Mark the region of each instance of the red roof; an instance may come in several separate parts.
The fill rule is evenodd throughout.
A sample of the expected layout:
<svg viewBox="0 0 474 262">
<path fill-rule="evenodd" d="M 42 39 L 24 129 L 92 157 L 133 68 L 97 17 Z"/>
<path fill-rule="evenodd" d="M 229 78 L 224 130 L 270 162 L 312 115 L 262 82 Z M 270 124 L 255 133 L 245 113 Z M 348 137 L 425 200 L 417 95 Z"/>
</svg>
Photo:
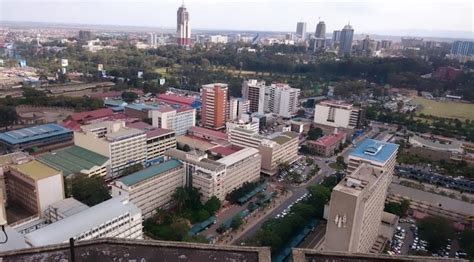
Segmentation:
<svg viewBox="0 0 474 262">
<path fill-rule="evenodd" d="M 209 149 L 209 151 L 215 154 L 219 154 L 223 156 L 227 156 L 232 154 L 242 149 L 242 147 L 237 146 L 233 145 L 231 146 L 226 147 L 220 146 Z"/>
<path fill-rule="evenodd" d="M 109 116 L 113 114 L 113 110 L 110 108 L 103 108 L 95 110 L 82 112 L 71 114 L 70 118 L 75 121 L 86 122 L 86 121 L 105 117 Z"/>
<path fill-rule="evenodd" d="M 161 94 L 157 96 L 158 101 L 159 100 L 163 100 L 165 102 L 169 102 L 181 104 L 190 106 L 194 101 L 194 99 L 180 96 L 175 95 L 171 95 Z"/>
<path fill-rule="evenodd" d="M 346 133 L 340 132 L 336 133 L 338 134 L 332 134 L 323 136 L 316 140 L 311 140 L 307 142 L 313 144 L 317 145 L 328 146 L 334 145 L 344 138 L 345 134 Z"/>
<path fill-rule="evenodd" d="M 217 131 L 201 127 L 194 126 L 190 128 L 190 130 L 191 132 L 201 134 L 206 136 L 213 137 L 225 140 L 228 140 L 228 135 L 224 133 Z"/>
</svg>

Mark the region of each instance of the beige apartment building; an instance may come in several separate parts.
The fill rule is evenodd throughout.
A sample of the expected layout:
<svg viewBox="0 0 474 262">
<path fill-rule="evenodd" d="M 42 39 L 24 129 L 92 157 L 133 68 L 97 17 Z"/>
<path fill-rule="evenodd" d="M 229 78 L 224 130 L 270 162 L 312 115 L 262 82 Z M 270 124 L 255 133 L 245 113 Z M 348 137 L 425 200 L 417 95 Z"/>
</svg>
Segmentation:
<svg viewBox="0 0 474 262">
<path fill-rule="evenodd" d="M 243 148 L 228 155 L 220 159 L 216 160 L 209 159 L 205 153 L 193 152 L 187 152 L 176 149 L 171 149 L 165 152 L 165 156 L 168 158 L 176 159 L 182 162 L 186 171 L 185 178 L 185 185 L 192 186 L 200 189 L 204 201 L 215 195 L 219 200 L 224 200 L 226 195 L 231 191 L 241 186 L 245 182 L 257 181 L 260 177 L 260 164 L 261 158 L 257 149 L 249 148 Z"/>
<path fill-rule="evenodd" d="M 76 145 L 105 156 L 110 159 L 111 176 L 114 177 L 119 176 L 121 171 L 127 167 L 139 163 L 145 165 L 147 148 L 147 139 L 145 131 L 125 126 L 125 121 L 105 121 L 103 122 L 81 126 L 80 131 L 74 132 L 74 142 Z"/>
<path fill-rule="evenodd" d="M 258 132 L 241 128 L 235 128 L 230 131 L 229 137 L 231 144 L 243 147 L 250 147 L 258 149 L 261 156 L 262 156 L 261 163 L 261 172 L 272 176 L 278 172 L 278 165 L 282 163 L 292 163 L 298 159 L 298 134 L 293 132 L 278 132 L 266 137 L 259 135 Z"/>
<path fill-rule="evenodd" d="M 338 251 L 356 253 L 368 253 L 371 249 L 379 236 L 380 225 L 382 220 L 382 215 L 388 188 L 392 180 L 393 173 L 392 162 L 395 161 L 398 145 L 370 139 L 365 139 L 349 156 L 349 164 L 352 161 L 353 166 L 344 179 L 333 189 L 329 205 L 328 220 L 323 249 L 330 251 Z M 353 164 L 358 161 L 357 167 Z"/>
<path fill-rule="evenodd" d="M 172 159 L 165 162 L 145 169 L 118 179 L 113 182 L 112 187 L 112 197 L 126 197 L 141 210 L 144 219 L 148 218 L 155 214 L 158 208 L 166 208 L 172 200 L 172 196 L 176 189 L 176 188 L 184 186 L 185 173 L 183 165 L 177 160 Z"/>
</svg>

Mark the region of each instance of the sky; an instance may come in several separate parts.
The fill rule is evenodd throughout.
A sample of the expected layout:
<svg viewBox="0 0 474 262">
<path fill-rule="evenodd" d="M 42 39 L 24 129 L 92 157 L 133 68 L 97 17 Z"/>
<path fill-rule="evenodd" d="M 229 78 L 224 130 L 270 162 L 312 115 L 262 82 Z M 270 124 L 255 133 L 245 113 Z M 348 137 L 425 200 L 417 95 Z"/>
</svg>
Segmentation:
<svg viewBox="0 0 474 262">
<path fill-rule="evenodd" d="M 340 0 L 333 1 L 327 0 L 252 0 L 186 0 L 185 4 L 189 11 L 191 28 L 204 29 L 221 29 L 267 31 L 279 31 L 290 32 L 295 31 L 297 21 L 307 22 L 307 32 L 313 32 L 319 19 L 325 21 L 328 33 L 336 29 L 340 29 L 349 22 L 354 28 L 356 33 L 371 33 L 388 34 L 419 31 L 432 32 L 439 35 L 444 31 L 463 31 L 474 38 L 474 5 L 472 1 L 462 0 L 368 0 L 362 1 Z M 7 21 L 49 22 L 88 24 L 145 26 L 167 28 L 176 28 L 176 10 L 182 4 L 181 0 L 0 0 L 0 20 Z"/>
</svg>

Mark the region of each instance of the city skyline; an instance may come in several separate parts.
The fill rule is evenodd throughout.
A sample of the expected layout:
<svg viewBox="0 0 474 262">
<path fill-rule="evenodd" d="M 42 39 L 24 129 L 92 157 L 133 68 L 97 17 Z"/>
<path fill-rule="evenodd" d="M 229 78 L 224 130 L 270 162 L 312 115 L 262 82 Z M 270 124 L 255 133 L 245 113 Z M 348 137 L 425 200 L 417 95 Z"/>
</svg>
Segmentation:
<svg viewBox="0 0 474 262">
<path fill-rule="evenodd" d="M 350 21 L 357 33 L 430 36 L 444 37 L 473 38 L 473 27 L 472 4 L 466 1 L 444 2 L 437 2 L 427 5 L 427 1 L 422 0 L 406 5 L 393 2 L 386 3 L 382 6 L 373 1 L 359 2 L 348 1 L 333 3 L 322 1 L 313 2 L 299 1 L 290 5 L 288 1 L 280 1 L 273 3 L 265 0 L 255 3 L 248 1 L 240 1 L 216 5 L 214 0 L 189 0 L 184 3 L 191 15 L 190 23 L 192 28 L 204 30 L 278 31 L 287 32 L 294 32 L 296 23 L 302 21 L 307 23 L 307 31 L 313 33 L 317 23 L 325 20 L 328 34 L 334 30 L 339 30 Z M 2 21 L 32 22 L 102 25 L 118 25 L 155 27 L 169 29 L 176 27 L 176 10 L 182 3 L 178 1 L 164 1 L 160 3 L 154 3 L 150 1 L 143 1 L 136 3 L 127 0 L 116 3 L 106 0 L 94 2 L 90 1 L 48 1 L 22 0 L 18 1 L 0 0 L 2 12 L 0 16 Z M 404 20 L 394 20 L 399 18 L 400 11 L 404 14 Z M 287 19 L 272 19 L 275 15 L 283 16 Z M 104 15 L 103 10 L 109 10 L 109 15 Z M 72 9 L 77 11 L 72 13 L 67 11 Z M 209 17 L 209 11 L 214 15 Z M 222 21 L 216 24 L 215 20 Z"/>
</svg>

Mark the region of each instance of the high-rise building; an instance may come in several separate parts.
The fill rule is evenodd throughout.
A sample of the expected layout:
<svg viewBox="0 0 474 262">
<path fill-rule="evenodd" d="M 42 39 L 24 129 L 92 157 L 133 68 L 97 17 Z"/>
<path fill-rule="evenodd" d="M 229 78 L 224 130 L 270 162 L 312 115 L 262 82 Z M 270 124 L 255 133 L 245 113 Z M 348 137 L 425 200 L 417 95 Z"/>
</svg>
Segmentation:
<svg viewBox="0 0 474 262">
<path fill-rule="evenodd" d="M 265 81 L 259 81 L 255 79 L 251 79 L 249 80 L 245 80 L 242 85 L 242 94 L 243 98 L 249 101 L 249 108 L 251 113 L 257 112 L 261 114 L 265 113 L 264 112 L 265 94 Z"/>
<path fill-rule="evenodd" d="M 472 41 L 455 41 L 452 46 L 451 50 L 451 54 L 456 55 L 470 56 L 474 55 L 474 42 Z"/>
<path fill-rule="evenodd" d="M 392 44 L 392 41 L 388 40 L 382 40 L 380 46 L 381 49 L 390 49 Z"/>
<path fill-rule="evenodd" d="M 154 33 L 149 33 L 148 36 L 148 45 L 152 46 L 156 46 L 158 41 L 157 40 L 157 35 Z"/>
<path fill-rule="evenodd" d="M 306 23 L 304 22 L 298 22 L 297 25 L 296 31 L 296 35 L 300 37 L 303 40 L 305 40 L 306 36 Z"/>
<path fill-rule="evenodd" d="M 351 55 L 353 37 L 354 33 L 354 29 L 348 24 L 342 29 L 340 37 L 339 52 L 338 50 L 339 55 Z"/>
<path fill-rule="evenodd" d="M 286 84 L 272 84 L 266 87 L 265 94 L 265 105 L 264 110 L 267 112 L 271 112 L 280 116 L 287 118 L 294 117 L 292 116 L 296 115 L 300 93 L 300 89 L 293 88 Z"/>
<path fill-rule="evenodd" d="M 325 48 L 326 46 L 326 26 L 324 21 L 320 21 L 316 26 L 315 37 L 314 49 L 316 50 L 320 50 Z"/>
<path fill-rule="evenodd" d="M 189 24 L 189 14 L 183 2 L 183 5 L 178 9 L 177 14 L 177 44 L 181 46 L 190 46 L 191 44 L 191 30 Z"/>
<path fill-rule="evenodd" d="M 333 33 L 332 39 L 333 43 L 339 42 L 340 41 L 341 31 L 339 30 L 334 30 Z"/>
<path fill-rule="evenodd" d="M 343 101 L 337 101 L 328 100 L 318 103 L 315 107 L 314 118 L 314 122 L 318 124 L 335 127 L 349 128 L 350 129 L 358 128 L 364 124 L 365 120 L 364 110 L 358 107 L 353 106 L 353 104 L 347 103 Z"/>
<path fill-rule="evenodd" d="M 228 85 L 221 83 L 216 83 L 212 84 L 203 85 L 201 89 L 201 97 L 202 101 L 201 116 L 202 126 L 209 128 L 218 130 L 225 128 L 226 118 L 228 110 Z"/>
<path fill-rule="evenodd" d="M 333 189 L 330 200 L 328 220 L 324 245 L 324 249 L 330 251 L 338 251 L 356 253 L 369 253 L 380 235 L 379 230 L 382 218 L 383 211 L 388 188 L 391 182 L 398 149 L 398 145 L 370 139 L 365 139 L 349 156 L 349 165 L 351 166 L 348 170 L 347 176 Z"/>
<path fill-rule="evenodd" d="M 176 136 L 180 136 L 185 134 L 191 127 L 195 126 L 196 120 L 196 109 L 187 106 L 183 106 L 182 108 L 177 109 L 170 107 L 160 107 L 159 109 L 151 111 L 152 125 L 159 128 L 168 129 L 175 131 Z"/>
<path fill-rule="evenodd" d="M 229 116 L 228 120 L 232 121 L 234 120 L 238 120 L 242 118 L 242 114 L 247 113 L 249 112 L 250 108 L 250 101 L 242 98 L 231 98 L 229 102 Z"/>
<path fill-rule="evenodd" d="M 78 34 L 79 41 L 80 40 L 85 41 L 89 41 L 92 40 L 92 36 L 93 38 L 91 31 L 81 30 L 80 30 Z"/>
</svg>

